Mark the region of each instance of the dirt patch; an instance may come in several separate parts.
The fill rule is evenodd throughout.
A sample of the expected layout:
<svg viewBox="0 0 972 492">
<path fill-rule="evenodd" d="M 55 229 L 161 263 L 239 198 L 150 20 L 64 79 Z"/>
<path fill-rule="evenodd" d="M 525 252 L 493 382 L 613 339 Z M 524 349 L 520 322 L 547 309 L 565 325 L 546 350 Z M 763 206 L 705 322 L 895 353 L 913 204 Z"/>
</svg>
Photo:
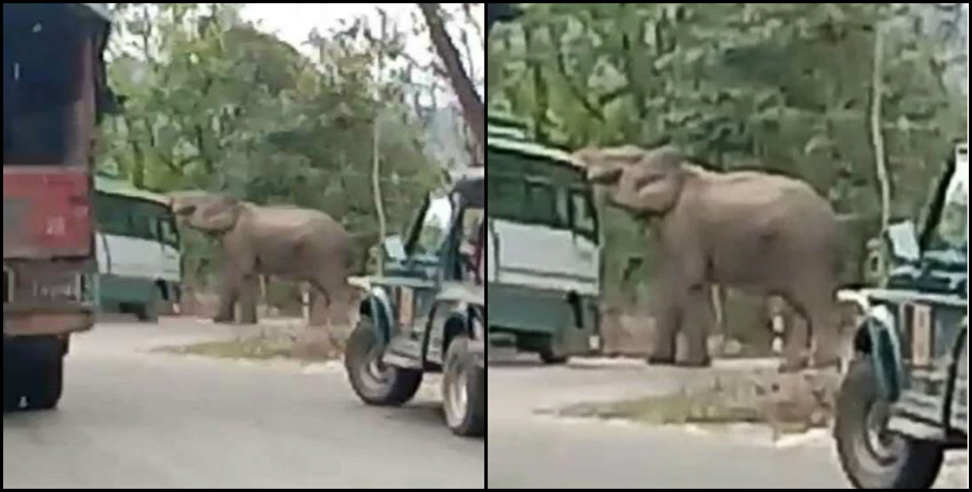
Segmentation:
<svg viewBox="0 0 972 492">
<path fill-rule="evenodd" d="M 651 425 L 757 423 L 768 424 L 773 430 L 774 440 L 783 434 L 806 432 L 812 428 L 828 427 L 833 417 L 834 399 L 839 383 L 839 377 L 835 371 L 795 374 L 778 374 L 773 371 L 762 371 L 746 374 L 716 376 L 705 383 L 692 388 L 686 388 L 675 394 L 657 395 L 611 402 L 579 403 L 556 410 L 555 415 L 565 417 L 581 417 L 605 419 L 625 419 Z"/>
</svg>

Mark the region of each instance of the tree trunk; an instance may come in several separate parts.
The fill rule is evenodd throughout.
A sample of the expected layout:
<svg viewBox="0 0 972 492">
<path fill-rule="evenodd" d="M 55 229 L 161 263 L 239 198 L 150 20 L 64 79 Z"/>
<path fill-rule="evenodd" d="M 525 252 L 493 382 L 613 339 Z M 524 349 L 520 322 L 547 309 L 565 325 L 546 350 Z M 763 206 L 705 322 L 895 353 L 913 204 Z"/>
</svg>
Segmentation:
<svg viewBox="0 0 972 492">
<path fill-rule="evenodd" d="M 876 173 L 879 181 L 881 200 L 881 235 L 883 236 L 888 226 L 890 211 L 890 186 L 885 161 L 883 137 L 880 124 L 881 119 L 882 86 L 881 75 L 883 48 L 883 39 L 882 32 L 879 26 L 875 26 L 874 55 L 872 78 L 872 95 L 870 119 L 872 138 L 872 143 L 875 157 Z"/>
<path fill-rule="evenodd" d="M 379 230 L 379 253 L 377 256 L 377 272 L 379 276 L 383 276 L 383 265 L 384 255 L 380 248 L 386 233 L 385 216 L 383 208 L 382 197 L 380 186 L 380 170 L 379 147 L 380 130 L 377 116 L 374 123 L 373 144 L 373 164 L 372 179 L 375 207 L 378 220 Z"/>
<path fill-rule="evenodd" d="M 461 62 L 458 51 L 448 34 L 438 10 L 438 4 L 420 3 L 418 5 L 424 16 L 430 32 L 431 39 L 439 56 L 444 64 L 452 86 L 458 98 L 463 111 L 464 118 L 476 137 L 481 154 L 486 142 L 485 121 L 485 115 L 483 103 Z M 472 165 L 483 165 L 483 160 L 476 159 Z"/>
</svg>

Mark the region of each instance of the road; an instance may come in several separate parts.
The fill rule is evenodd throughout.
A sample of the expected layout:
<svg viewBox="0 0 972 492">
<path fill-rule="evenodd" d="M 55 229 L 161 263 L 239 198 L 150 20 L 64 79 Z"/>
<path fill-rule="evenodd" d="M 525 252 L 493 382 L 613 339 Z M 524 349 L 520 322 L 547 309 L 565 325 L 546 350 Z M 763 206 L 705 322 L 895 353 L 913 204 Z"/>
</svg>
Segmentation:
<svg viewBox="0 0 972 492">
<path fill-rule="evenodd" d="M 244 362 L 148 352 L 152 347 L 233 336 L 235 328 L 170 318 L 153 325 L 125 322 L 98 323 L 94 331 L 74 337 L 66 365 L 66 388 L 57 411 L 4 414 L 3 427 L 3 487 L 87 488 L 158 487 L 298 487 L 422 487 L 483 488 L 484 440 L 452 436 L 443 422 L 436 378 L 426 382 L 414 401 L 402 408 L 367 408 L 353 393 L 339 364 L 308 366 L 290 362 Z"/>
<path fill-rule="evenodd" d="M 748 424 L 707 430 L 695 427 L 650 426 L 627 422 L 561 418 L 543 414 L 545 410 L 580 402 L 612 401 L 666 393 L 704 377 L 707 370 L 649 367 L 641 361 L 592 359 L 573 361 L 567 367 L 547 367 L 521 358 L 488 366 L 488 450 L 487 487 L 505 488 L 848 488 L 827 431 L 819 430 L 773 442 L 768 428 Z M 967 452 L 946 454 L 947 465 L 935 488 L 968 487 Z M 718 370 L 734 370 L 731 363 L 718 361 Z"/>
</svg>

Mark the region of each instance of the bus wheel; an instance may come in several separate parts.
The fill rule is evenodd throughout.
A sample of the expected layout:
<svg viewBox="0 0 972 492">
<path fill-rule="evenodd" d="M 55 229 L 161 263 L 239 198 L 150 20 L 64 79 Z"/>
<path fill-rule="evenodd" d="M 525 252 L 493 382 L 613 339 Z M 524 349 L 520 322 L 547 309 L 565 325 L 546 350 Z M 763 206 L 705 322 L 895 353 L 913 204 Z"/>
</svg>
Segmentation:
<svg viewBox="0 0 972 492">
<path fill-rule="evenodd" d="M 154 285 L 151 290 L 151 295 L 147 302 L 137 307 L 135 313 L 139 321 L 148 322 L 157 322 L 159 315 L 159 306 L 162 301 L 160 289 Z"/>
</svg>

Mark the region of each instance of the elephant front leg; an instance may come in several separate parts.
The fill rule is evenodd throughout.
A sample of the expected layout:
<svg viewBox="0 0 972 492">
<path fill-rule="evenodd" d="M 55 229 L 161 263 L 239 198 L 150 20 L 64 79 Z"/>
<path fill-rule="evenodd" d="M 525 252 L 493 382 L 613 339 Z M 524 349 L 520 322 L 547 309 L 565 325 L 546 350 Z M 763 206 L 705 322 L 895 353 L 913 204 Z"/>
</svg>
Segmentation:
<svg viewBox="0 0 972 492">
<path fill-rule="evenodd" d="M 691 288 L 680 307 L 682 315 L 681 329 L 685 333 L 688 345 L 685 358 L 679 365 L 694 367 L 707 367 L 712 363 L 708 353 L 707 340 L 708 336 L 716 322 L 711 295 L 711 289 L 707 286 L 700 286 Z"/>
</svg>

